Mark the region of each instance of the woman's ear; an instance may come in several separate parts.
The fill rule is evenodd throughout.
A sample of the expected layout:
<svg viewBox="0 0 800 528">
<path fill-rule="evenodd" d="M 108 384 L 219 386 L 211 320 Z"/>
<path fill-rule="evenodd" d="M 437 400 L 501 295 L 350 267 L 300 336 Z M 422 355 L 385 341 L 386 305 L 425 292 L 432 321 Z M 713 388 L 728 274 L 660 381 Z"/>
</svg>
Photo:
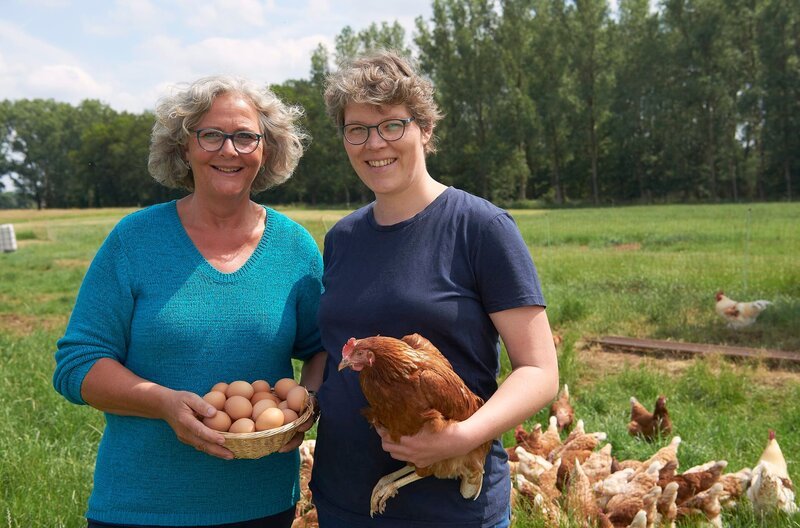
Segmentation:
<svg viewBox="0 0 800 528">
<path fill-rule="evenodd" d="M 421 136 L 422 144 L 425 145 L 429 142 L 433 134 L 433 127 L 428 127 L 424 129 L 420 129 L 421 133 Z"/>
</svg>

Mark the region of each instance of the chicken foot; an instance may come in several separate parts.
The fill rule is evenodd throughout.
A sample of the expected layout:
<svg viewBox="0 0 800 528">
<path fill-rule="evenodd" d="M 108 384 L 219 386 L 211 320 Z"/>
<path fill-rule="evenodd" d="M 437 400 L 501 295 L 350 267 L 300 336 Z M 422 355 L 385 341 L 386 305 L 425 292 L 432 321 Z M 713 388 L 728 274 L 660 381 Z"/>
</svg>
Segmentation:
<svg viewBox="0 0 800 528">
<path fill-rule="evenodd" d="M 412 465 L 407 465 L 402 468 L 383 477 L 379 480 L 373 489 L 370 504 L 370 516 L 373 517 L 375 513 L 383 513 L 386 501 L 397 494 L 399 488 L 426 477 L 419 476 L 415 471 L 417 469 Z"/>
</svg>

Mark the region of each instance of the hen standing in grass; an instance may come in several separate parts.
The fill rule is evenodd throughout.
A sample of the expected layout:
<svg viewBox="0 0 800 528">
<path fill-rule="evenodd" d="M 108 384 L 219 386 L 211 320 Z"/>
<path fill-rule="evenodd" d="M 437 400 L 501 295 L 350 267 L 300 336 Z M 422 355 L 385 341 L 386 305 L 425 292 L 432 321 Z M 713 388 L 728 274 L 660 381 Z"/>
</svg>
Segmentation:
<svg viewBox="0 0 800 528">
<path fill-rule="evenodd" d="M 635 436 L 639 435 L 652 442 L 658 435 L 665 436 L 671 433 L 672 429 L 672 423 L 666 405 L 666 397 L 662 395 L 657 398 L 654 410 L 651 414 L 633 395 L 630 400 L 631 404 L 631 419 L 628 425 L 628 431 L 631 436 Z"/>
<path fill-rule="evenodd" d="M 557 398 L 551 405 L 550 410 L 550 416 L 555 416 L 557 421 L 557 425 L 559 432 L 567 430 L 571 427 L 574 420 L 574 410 L 571 404 L 568 385 L 565 383 Z"/>
<path fill-rule="evenodd" d="M 747 327 L 753 324 L 761 313 L 772 303 L 766 300 L 759 300 L 748 302 L 738 302 L 727 297 L 721 289 L 716 295 L 715 312 L 728 322 L 727 327 L 735 329 L 739 329 Z"/>
<path fill-rule="evenodd" d="M 757 464 L 753 469 L 750 484 L 746 493 L 756 511 L 761 512 L 779 509 L 791 514 L 797 512 L 798 508 L 795 502 L 794 486 L 789 476 L 786 462 L 776 438 L 775 431 L 770 430 L 768 443 Z"/>
<path fill-rule="evenodd" d="M 467 419 L 483 405 L 483 400 L 474 394 L 453 370 L 451 364 L 431 342 L 416 333 L 400 339 L 378 336 L 360 339 L 350 338 L 343 348 L 339 370 L 346 368 L 359 372 L 359 383 L 369 405 L 362 413 L 374 427 L 384 429 L 394 441 L 399 441 L 400 437 L 417 434 L 424 426 L 435 432 L 443 431 L 448 425 Z M 444 460 L 423 468 L 417 468 L 412 463 L 382 478 L 376 485 L 372 493 L 370 513 L 383 513 L 386 501 L 397 493 L 399 488 L 422 478 L 432 475 L 438 478 L 459 478 L 461 495 L 467 499 L 476 499 L 481 492 L 485 460 L 492 442 L 488 440 L 465 455 Z"/>
</svg>

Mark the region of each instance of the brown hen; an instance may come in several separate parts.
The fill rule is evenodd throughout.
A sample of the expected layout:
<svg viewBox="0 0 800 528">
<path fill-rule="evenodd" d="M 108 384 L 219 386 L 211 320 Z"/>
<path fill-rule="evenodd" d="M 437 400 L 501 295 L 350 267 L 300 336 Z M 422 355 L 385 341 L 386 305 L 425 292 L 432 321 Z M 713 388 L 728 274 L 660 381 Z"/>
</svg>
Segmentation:
<svg viewBox="0 0 800 528">
<path fill-rule="evenodd" d="M 631 404 L 631 417 L 628 427 L 628 431 L 631 436 L 641 436 L 647 440 L 651 441 L 660 436 L 665 436 L 670 434 L 672 430 L 672 423 L 666 405 L 666 397 L 662 395 L 657 398 L 654 410 L 651 414 L 633 395 L 630 400 Z"/>
<path fill-rule="evenodd" d="M 574 410 L 571 404 L 568 385 L 564 384 L 563 388 L 558 395 L 557 399 L 551 404 L 549 414 L 556 417 L 558 431 L 560 432 L 568 429 L 572 426 L 574 419 Z"/>
<path fill-rule="evenodd" d="M 695 517 L 704 516 L 710 525 L 718 528 L 722 528 L 720 496 L 723 492 L 723 485 L 717 482 L 710 488 L 691 497 L 681 505 L 679 505 L 677 513 L 678 519 L 689 517 Z"/>
<path fill-rule="evenodd" d="M 455 372 L 450 363 L 432 343 L 418 334 L 412 334 L 399 339 L 377 336 L 360 339 L 350 338 L 343 348 L 339 371 L 348 367 L 359 373 L 359 383 L 369 406 L 362 412 L 371 425 L 383 427 L 395 442 L 402 436 L 414 435 L 424 427 L 436 432 L 443 430 L 452 423 L 465 420 L 483 405 L 483 400 L 472 392 Z M 444 460 L 423 468 L 417 468 L 411 464 L 380 479 L 373 490 L 370 505 L 371 514 L 383 512 L 386 501 L 397 493 L 399 488 L 415 481 L 432 475 L 443 479 L 455 478 L 461 480 L 460 491 L 463 498 L 476 499 L 481 492 L 485 460 L 492 442 L 487 441 L 465 455 Z"/>
<path fill-rule="evenodd" d="M 567 488 L 564 502 L 566 511 L 570 518 L 582 521 L 581 526 L 595 528 L 613 528 L 612 523 L 598 505 L 595 500 L 591 482 L 581 466 L 580 462 L 576 462 L 570 476 L 569 485 Z"/>
<path fill-rule="evenodd" d="M 661 473 L 659 477 L 659 484 L 662 488 L 671 482 L 677 482 L 678 488 L 676 502 L 679 506 L 687 500 L 697 494 L 710 488 L 719 481 L 723 471 L 727 466 L 727 461 L 720 460 L 711 465 L 708 469 L 699 471 L 688 472 L 667 476 Z"/>
</svg>

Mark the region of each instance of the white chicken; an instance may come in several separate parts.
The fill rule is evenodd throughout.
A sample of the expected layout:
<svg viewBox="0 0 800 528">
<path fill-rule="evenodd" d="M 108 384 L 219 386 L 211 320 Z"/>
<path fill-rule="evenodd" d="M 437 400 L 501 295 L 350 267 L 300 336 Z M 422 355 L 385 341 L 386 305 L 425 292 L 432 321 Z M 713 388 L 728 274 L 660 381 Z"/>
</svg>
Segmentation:
<svg viewBox="0 0 800 528">
<path fill-rule="evenodd" d="M 749 488 L 747 490 L 747 496 L 750 500 L 755 511 L 761 512 L 779 509 L 791 514 L 797 512 L 798 508 L 795 502 L 795 496 L 793 484 L 789 477 L 785 459 L 775 437 L 775 432 L 770 430 L 768 443 L 757 464 L 753 470 Z"/>
<path fill-rule="evenodd" d="M 715 310 L 717 314 L 727 321 L 727 327 L 735 329 L 739 329 L 747 327 L 754 324 L 759 315 L 773 302 L 766 300 L 757 300 L 749 302 L 739 302 L 729 298 L 721 290 L 716 293 L 716 301 Z"/>
</svg>

